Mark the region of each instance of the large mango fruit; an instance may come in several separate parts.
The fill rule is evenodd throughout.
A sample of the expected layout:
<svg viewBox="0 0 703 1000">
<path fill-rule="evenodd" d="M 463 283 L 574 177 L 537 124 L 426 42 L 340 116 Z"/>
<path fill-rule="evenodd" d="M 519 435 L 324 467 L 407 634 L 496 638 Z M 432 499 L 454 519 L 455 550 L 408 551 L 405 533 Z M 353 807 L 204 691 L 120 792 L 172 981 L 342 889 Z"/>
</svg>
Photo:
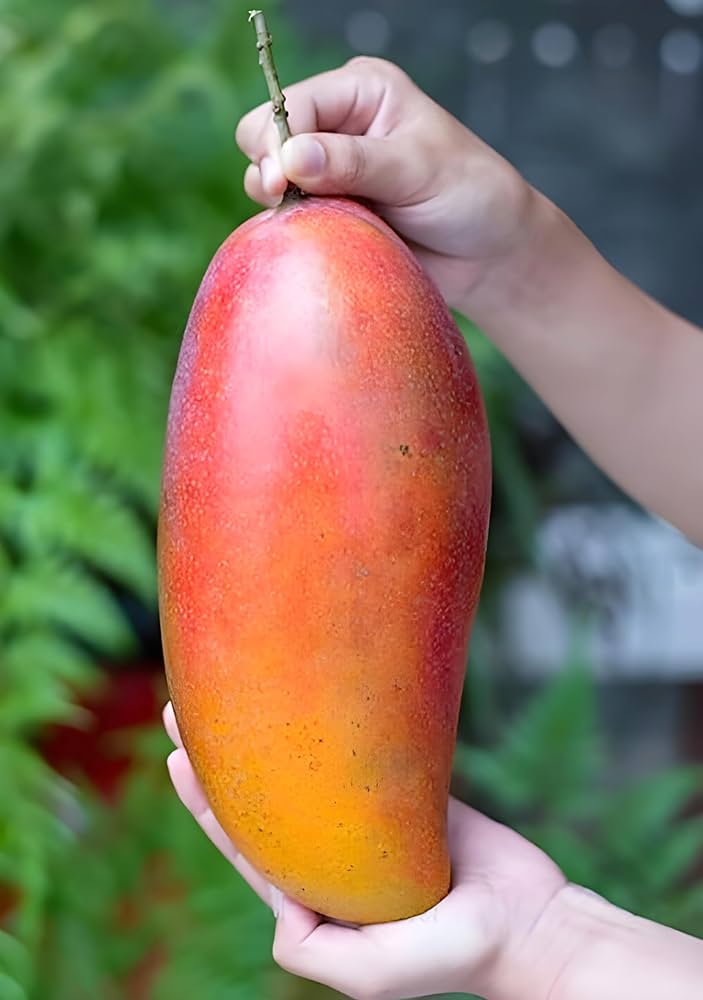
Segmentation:
<svg viewBox="0 0 703 1000">
<path fill-rule="evenodd" d="M 357 923 L 395 920 L 423 912 L 445 896 L 451 878 L 446 836 L 448 790 L 469 633 L 482 579 L 489 509 L 490 453 L 483 404 L 468 351 L 442 299 L 404 243 L 376 216 L 352 201 L 308 197 L 261 214 L 235 230 L 215 255 L 195 300 L 182 345 L 169 411 L 159 530 L 160 611 L 168 682 L 183 741 L 217 818 L 246 858 L 284 892 L 326 916 Z"/>
</svg>

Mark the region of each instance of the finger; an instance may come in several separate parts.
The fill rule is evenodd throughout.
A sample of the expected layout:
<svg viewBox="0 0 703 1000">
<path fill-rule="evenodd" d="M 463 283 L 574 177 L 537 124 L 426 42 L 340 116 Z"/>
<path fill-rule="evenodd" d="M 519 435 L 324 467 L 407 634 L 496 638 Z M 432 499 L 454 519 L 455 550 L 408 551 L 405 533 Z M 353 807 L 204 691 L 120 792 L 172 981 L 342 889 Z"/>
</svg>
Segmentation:
<svg viewBox="0 0 703 1000">
<path fill-rule="evenodd" d="M 285 898 L 277 923 L 274 945 L 274 957 L 278 964 L 296 975 L 322 983 L 350 997 L 381 996 L 408 997 L 463 992 L 466 984 L 467 969 L 478 962 L 485 949 L 484 920 L 480 900 L 466 918 L 466 906 L 458 894 L 452 893 L 429 911 L 411 919 L 351 929 L 327 923 Z"/>
<path fill-rule="evenodd" d="M 185 750 L 181 748 L 173 751 L 167 759 L 167 768 L 177 794 L 182 803 L 199 823 L 209 809 L 207 798 L 193 770 Z M 226 854 L 221 843 L 216 844 Z"/>
<path fill-rule="evenodd" d="M 288 186 L 288 180 L 285 175 L 282 168 L 280 157 L 278 153 L 274 156 L 264 156 L 261 161 L 259 166 L 262 186 L 264 191 L 270 199 L 275 199 L 279 201 Z"/>
<path fill-rule="evenodd" d="M 340 134 L 319 133 L 310 135 L 296 135 L 285 143 L 281 152 L 281 161 L 284 173 L 293 182 L 309 194 L 332 195 L 349 195 L 396 206 L 407 204 L 422 190 L 425 182 L 425 159 L 414 156 L 401 139 L 390 140 Z"/>
<path fill-rule="evenodd" d="M 207 799 L 184 749 L 177 749 L 170 754 L 167 760 L 167 765 L 172 782 L 179 798 L 211 841 L 265 903 L 273 909 L 280 908 L 280 892 L 276 889 L 261 875 L 253 867 L 237 849 L 220 825 L 209 806 Z"/>
<path fill-rule="evenodd" d="M 167 734 L 173 743 L 179 748 L 183 746 L 183 742 L 180 735 L 171 700 L 163 707 L 162 716 L 163 724 Z"/>
<path fill-rule="evenodd" d="M 384 953 L 360 931 L 325 922 L 316 914 L 286 897 L 277 919 L 272 956 L 279 966 L 295 975 L 324 984 L 348 996 L 371 995 L 377 992 L 380 982 Z"/>
<path fill-rule="evenodd" d="M 355 134 L 365 134 L 375 123 L 377 129 L 390 123 L 384 120 L 375 122 L 390 84 L 405 78 L 401 71 L 384 61 L 375 59 L 355 59 L 340 68 L 315 76 L 285 88 L 286 106 L 290 128 L 293 133 L 322 131 L 329 132 L 343 131 Z M 272 118 L 270 102 L 265 102 L 243 117 L 236 130 L 236 141 L 248 158 L 257 164 L 266 153 L 277 149 L 279 142 Z"/>
<path fill-rule="evenodd" d="M 261 167 L 254 164 L 250 164 L 245 173 L 244 182 L 244 187 L 248 197 L 259 204 L 269 208 L 275 207 L 280 201 L 287 182 L 285 178 L 280 186 L 283 189 L 278 193 L 272 192 L 266 188 L 263 181 Z"/>
</svg>

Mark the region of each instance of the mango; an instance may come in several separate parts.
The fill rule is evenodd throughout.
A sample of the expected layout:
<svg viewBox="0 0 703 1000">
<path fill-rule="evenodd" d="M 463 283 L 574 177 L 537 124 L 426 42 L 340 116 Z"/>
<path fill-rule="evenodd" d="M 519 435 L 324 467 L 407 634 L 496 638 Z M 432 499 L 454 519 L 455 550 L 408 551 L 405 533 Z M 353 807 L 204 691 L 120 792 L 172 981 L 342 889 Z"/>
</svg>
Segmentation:
<svg viewBox="0 0 703 1000">
<path fill-rule="evenodd" d="M 441 296 L 404 243 L 368 209 L 345 199 L 304 197 L 260 214 L 235 230 L 216 253 L 199 289 L 185 332 L 172 391 L 164 461 L 158 545 L 161 626 L 168 683 L 184 743 L 216 817 L 243 855 L 282 891 L 329 918 L 361 924 L 396 920 L 423 912 L 443 898 L 450 884 L 446 821 L 450 773 L 470 629 L 482 580 L 490 498 L 490 450 L 483 404 L 468 351 Z"/>
</svg>

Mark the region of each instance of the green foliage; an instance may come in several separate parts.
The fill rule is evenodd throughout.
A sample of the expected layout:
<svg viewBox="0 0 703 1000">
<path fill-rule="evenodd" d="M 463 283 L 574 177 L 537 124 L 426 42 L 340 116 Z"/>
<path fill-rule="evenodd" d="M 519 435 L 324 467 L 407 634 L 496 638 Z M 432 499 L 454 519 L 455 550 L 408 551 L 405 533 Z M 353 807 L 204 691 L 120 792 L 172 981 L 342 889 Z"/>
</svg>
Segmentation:
<svg viewBox="0 0 703 1000">
<path fill-rule="evenodd" d="M 99 680 L 98 661 L 125 659 L 139 648 L 128 610 L 137 600 L 149 615 L 155 615 L 154 530 L 167 399 L 181 333 L 203 271 L 217 246 L 253 209 L 240 188 L 244 163 L 231 138 L 238 117 L 265 97 L 245 3 L 234 0 L 169 4 L 148 0 L 5 0 L 0 6 L 0 139 L 4 157 L 0 181 L 0 774 L 0 891 L 18 896 L 9 932 L 0 935 L 0 996 L 52 999 L 123 996 L 117 984 L 157 941 L 172 941 L 154 996 L 232 998 L 234 982 L 246 997 L 269 965 L 265 910 L 230 873 L 168 789 L 162 763 L 141 765 L 116 813 L 99 804 L 90 792 L 57 780 L 33 747 L 34 735 L 48 723 L 82 719 L 76 700 Z M 144 888 L 152 858 L 169 857 L 170 877 L 183 884 L 183 904 L 155 903 Z M 274 18 L 282 77 L 302 74 L 299 54 Z M 140 917 L 122 929 L 114 925 L 121 902 L 132 894 Z"/>
<path fill-rule="evenodd" d="M 97 663 L 124 659 L 139 649 L 129 609 L 135 603 L 155 615 L 154 529 L 167 396 L 182 330 L 204 268 L 221 240 L 253 209 L 240 190 L 243 163 L 230 138 L 236 118 L 265 96 L 241 0 L 0 0 L 0 140 L 4 154 L 0 180 L 0 776 L 0 922 L 5 890 L 15 896 L 11 919 L 0 930 L 0 999 L 5 1000 L 114 1000 L 137 993 L 159 1000 L 255 1000 L 276 995 L 283 980 L 270 980 L 270 916 L 208 842 L 174 796 L 162 765 L 167 743 L 160 733 L 129 737 L 139 758 L 122 800 L 109 809 L 87 789 L 57 778 L 35 749 L 35 737 L 48 723 L 83 720 L 79 699 L 102 678 Z M 684 886 L 682 878 L 697 852 L 700 823 L 675 819 L 695 780 L 691 774 L 664 775 L 624 794 L 601 795 L 603 753 L 596 742 L 592 691 L 584 676 L 569 674 L 515 722 L 498 750 L 461 751 L 458 759 L 497 810 L 519 823 L 558 859 L 570 874 L 614 898 L 679 926 L 701 930 L 702 895 Z M 492 425 L 497 498 L 488 598 L 514 554 L 529 560 L 539 504 L 515 429 L 515 401 L 525 388 L 483 337 L 463 323 L 482 381 Z M 284 80 L 323 68 L 301 55 L 275 21 L 278 65 Z M 480 669 L 473 669 L 471 701 L 484 718 L 496 713 Z M 489 631 L 478 624 L 473 648 L 490 660 Z"/>
<path fill-rule="evenodd" d="M 625 789 L 609 787 L 605 747 L 598 729 L 593 682 L 588 672 L 576 661 L 542 690 L 514 720 L 509 721 L 496 745 L 488 748 L 457 747 L 456 766 L 482 797 L 488 809 L 514 826 L 556 860 L 570 880 L 589 887 L 624 908 L 697 935 L 703 935 L 703 885 L 690 877 L 694 865 L 703 859 L 703 817 L 684 818 L 684 812 L 702 786 L 703 774 L 699 768 L 682 767 L 651 776 Z"/>
<path fill-rule="evenodd" d="M 153 745 L 129 784 L 124 798 L 111 812 L 83 800 L 82 833 L 76 840 L 81 856 L 66 850 L 55 868 L 46 903 L 48 919 L 43 941 L 43 954 L 35 987 L 37 996 L 58 998 L 125 997 L 130 976 L 147 954 L 157 965 L 150 994 L 156 1000 L 196 996 L 209 1000 L 266 995 L 270 968 L 271 915 L 241 879 L 232 877 L 230 866 L 210 844 L 174 796 L 162 767 L 167 744 L 161 736 Z"/>
</svg>

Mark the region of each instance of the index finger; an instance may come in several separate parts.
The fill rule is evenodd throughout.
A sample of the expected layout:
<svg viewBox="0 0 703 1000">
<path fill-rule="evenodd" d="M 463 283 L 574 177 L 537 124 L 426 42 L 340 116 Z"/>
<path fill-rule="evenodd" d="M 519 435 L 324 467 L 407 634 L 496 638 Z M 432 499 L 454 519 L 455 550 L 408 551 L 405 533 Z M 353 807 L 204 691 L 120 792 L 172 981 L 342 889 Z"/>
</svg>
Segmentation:
<svg viewBox="0 0 703 1000">
<path fill-rule="evenodd" d="M 342 132 L 353 135 L 383 135 L 388 133 L 392 124 L 390 116 L 384 114 L 384 99 L 394 82 L 404 78 L 403 72 L 391 64 L 379 59 L 360 57 L 352 60 L 340 68 L 311 77 L 284 89 L 290 128 L 293 134 L 309 132 Z M 257 164 L 265 154 L 275 152 L 279 145 L 277 134 L 273 121 L 270 102 L 266 102 L 244 116 L 236 129 L 236 141 L 247 157 Z"/>
<path fill-rule="evenodd" d="M 171 701 L 168 701 L 164 707 L 162 714 L 162 721 L 167 734 L 176 747 L 183 748 L 183 742 L 178 727 Z"/>
<path fill-rule="evenodd" d="M 211 841 L 265 903 L 272 907 L 280 905 L 274 888 L 251 864 L 240 852 L 224 831 L 211 809 L 204 791 L 184 750 L 179 748 L 170 754 L 167 761 L 168 770 L 175 790 L 179 798 Z"/>
</svg>

